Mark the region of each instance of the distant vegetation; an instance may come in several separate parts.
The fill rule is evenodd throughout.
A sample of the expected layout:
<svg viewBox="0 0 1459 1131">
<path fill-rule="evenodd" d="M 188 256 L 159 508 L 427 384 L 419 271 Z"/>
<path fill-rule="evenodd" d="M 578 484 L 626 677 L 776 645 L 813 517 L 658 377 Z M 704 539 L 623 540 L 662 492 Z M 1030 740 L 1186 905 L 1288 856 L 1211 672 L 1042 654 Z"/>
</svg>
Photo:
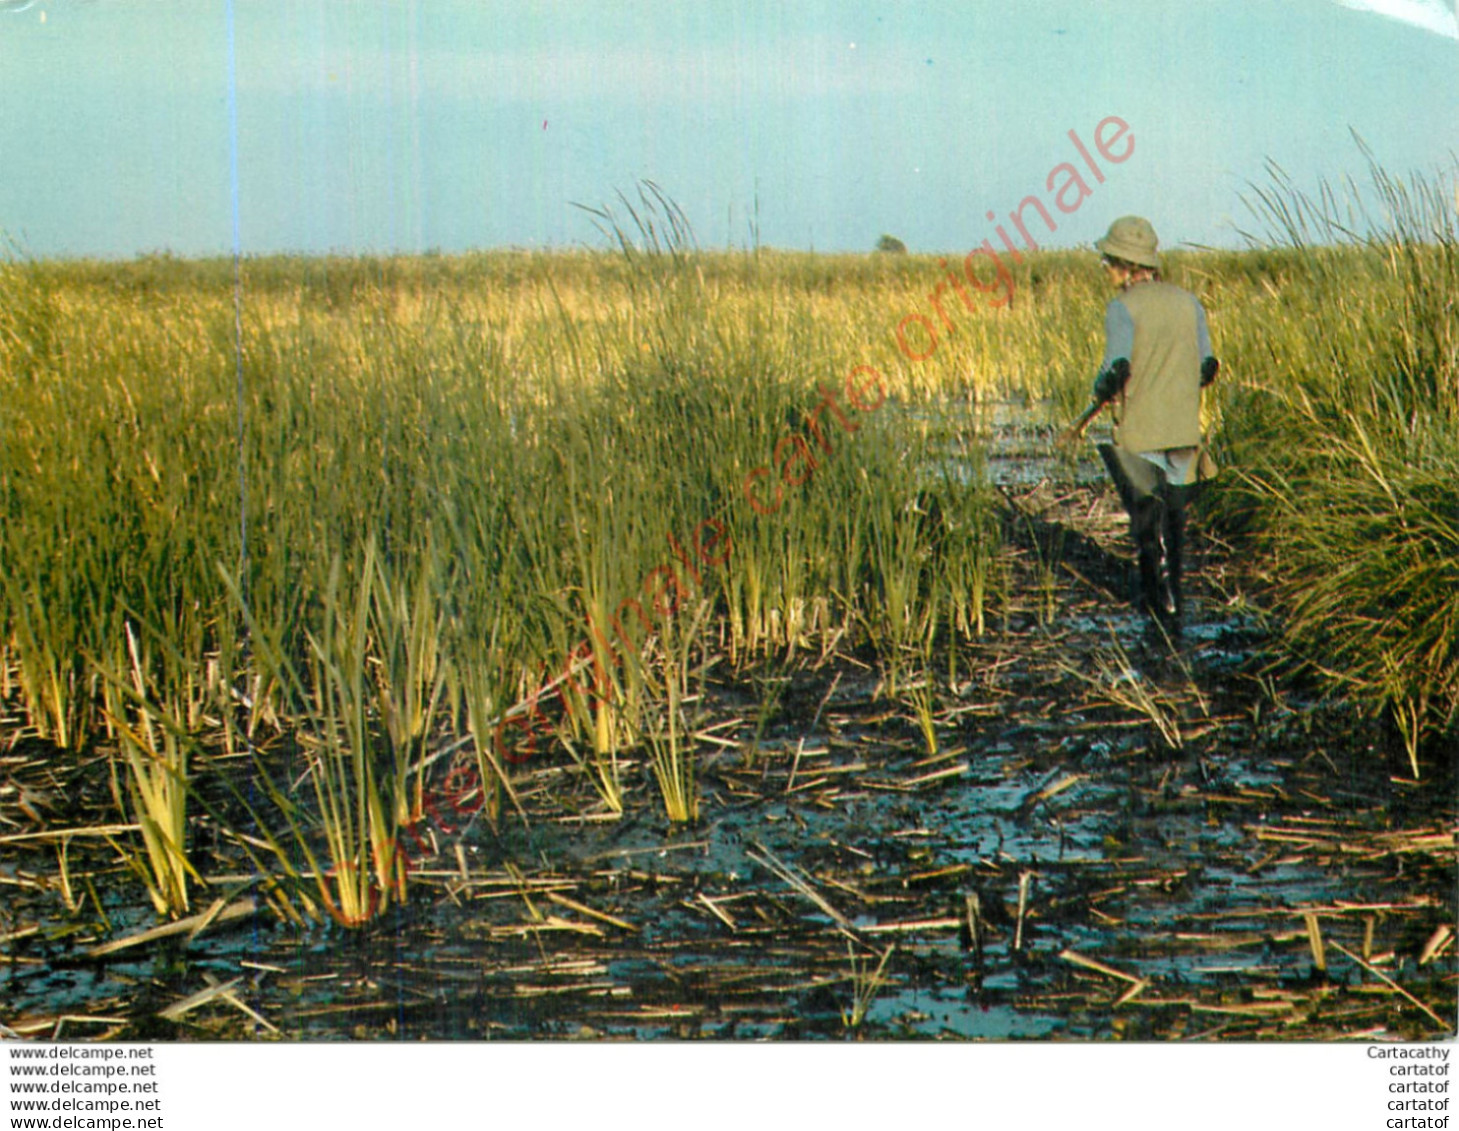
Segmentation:
<svg viewBox="0 0 1459 1131">
<path fill-rule="evenodd" d="M 875 247 L 876 252 L 903 255 L 907 254 L 907 248 L 903 241 L 889 234 L 882 234 L 878 240 Z"/>
</svg>

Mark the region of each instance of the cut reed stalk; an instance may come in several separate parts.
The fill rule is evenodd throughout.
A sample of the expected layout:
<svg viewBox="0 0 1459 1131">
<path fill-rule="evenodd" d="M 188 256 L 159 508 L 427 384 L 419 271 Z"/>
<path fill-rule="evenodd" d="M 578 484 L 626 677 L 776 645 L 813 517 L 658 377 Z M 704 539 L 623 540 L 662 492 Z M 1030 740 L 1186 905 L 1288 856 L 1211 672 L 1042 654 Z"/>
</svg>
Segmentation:
<svg viewBox="0 0 1459 1131">
<path fill-rule="evenodd" d="M 152 704 L 136 637 L 129 621 L 125 626 L 127 653 L 127 674 L 110 677 L 105 687 L 106 717 L 117 735 L 126 777 L 125 791 L 119 783 L 113 762 L 112 789 L 118 804 L 137 824 L 143 836 L 145 868 L 130 853 L 134 871 L 142 877 L 157 914 L 175 918 L 189 910 L 188 878 L 203 882 L 186 857 L 189 743 L 182 720 L 169 717 Z"/>
<path fill-rule="evenodd" d="M 858 957 L 853 943 L 848 939 L 847 953 L 851 968 L 850 978 L 853 998 L 850 1010 L 842 1010 L 842 1020 L 846 1028 L 854 1031 L 860 1028 L 877 996 L 888 979 L 886 968 L 896 949 L 894 945 L 889 947 L 879 955 Z M 873 970 L 871 963 L 874 957 L 878 962 Z"/>
</svg>

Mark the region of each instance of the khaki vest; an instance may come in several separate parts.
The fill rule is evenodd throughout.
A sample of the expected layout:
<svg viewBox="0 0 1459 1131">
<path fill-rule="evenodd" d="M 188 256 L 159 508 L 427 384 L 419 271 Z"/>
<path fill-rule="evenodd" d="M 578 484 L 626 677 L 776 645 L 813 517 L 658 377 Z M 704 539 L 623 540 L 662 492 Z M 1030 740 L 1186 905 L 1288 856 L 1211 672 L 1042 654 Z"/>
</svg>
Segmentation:
<svg viewBox="0 0 1459 1131">
<path fill-rule="evenodd" d="M 1116 435 L 1117 444 L 1131 453 L 1200 445 L 1200 367 L 1196 299 L 1189 293 L 1169 283 L 1151 281 L 1135 284 L 1119 296 L 1134 324 L 1134 344 L 1130 360 L 1131 374 L 1123 394 Z"/>
</svg>

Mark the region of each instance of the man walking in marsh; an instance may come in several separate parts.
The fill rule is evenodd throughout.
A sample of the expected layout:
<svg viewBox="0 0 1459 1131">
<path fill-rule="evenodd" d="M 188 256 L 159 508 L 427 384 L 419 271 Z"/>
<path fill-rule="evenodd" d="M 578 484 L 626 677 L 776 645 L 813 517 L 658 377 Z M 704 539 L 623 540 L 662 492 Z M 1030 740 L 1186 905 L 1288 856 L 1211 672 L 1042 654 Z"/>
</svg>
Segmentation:
<svg viewBox="0 0 1459 1131">
<path fill-rule="evenodd" d="M 1120 291 L 1106 306 L 1106 349 L 1094 387 L 1094 403 L 1068 434 L 1076 438 L 1101 408 L 1112 401 L 1116 406 L 1115 442 L 1099 449 L 1129 515 L 1138 558 L 1141 608 L 1164 623 L 1177 628 L 1182 607 L 1181 584 L 1186 501 L 1196 485 L 1215 470 L 1202 448 L 1199 415 L 1202 389 L 1215 378 L 1219 365 L 1212 353 L 1204 308 L 1193 294 L 1161 280 L 1156 232 L 1146 219 L 1130 216 L 1117 219 L 1097 245 L 1110 278 Z"/>
</svg>

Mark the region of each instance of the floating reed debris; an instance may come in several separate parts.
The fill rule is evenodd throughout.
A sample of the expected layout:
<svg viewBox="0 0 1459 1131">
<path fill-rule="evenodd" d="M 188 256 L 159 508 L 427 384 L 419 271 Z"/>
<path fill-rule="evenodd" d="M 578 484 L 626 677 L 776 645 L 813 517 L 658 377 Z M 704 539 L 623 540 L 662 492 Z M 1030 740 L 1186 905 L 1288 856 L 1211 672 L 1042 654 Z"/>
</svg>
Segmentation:
<svg viewBox="0 0 1459 1131">
<path fill-rule="evenodd" d="M 1030 885 L 1034 876 L 1034 872 L 1024 871 L 1019 875 L 1018 897 L 1015 936 L 1013 946 L 1013 950 L 1021 950 L 1022 946 L 1024 924 Z"/>
<path fill-rule="evenodd" d="M 736 932 L 738 928 L 735 920 L 719 906 L 719 901 L 712 898 L 701 892 L 696 897 L 698 903 L 706 908 L 732 932 Z"/>
<path fill-rule="evenodd" d="M 190 939 L 195 938 L 200 931 L 211 925 L 229 922 L 255 914 L 259 908 L 255 899 L 249 898 L 225 905 L 221 900 L 217 901 L 206 911 L 193 916 L 160 925 L 89 949 L 86 953 L 87 958 L 96 958 L 179 934 L 187 934 Z"/>
<path fill-rule="evenodd" d="M 932 931 L 960 929 L 963 925 L 963 919 L 952 917 L 940 917 L 872 924 L 858 928 L 863 933 L 869 935 L 922 933 Z"/>
<path fill-rule="evenodd" d="M 1318 915 L 1309 911 L 1304 916 L 1310 948 L 1315 969 L 1320 972 L 1325 973 L 1327 968 L 1324 943 Z"/>
<path fill-rule="evenodd" d="M 1138 976 L 1127 973 L 1109 965 L 1081 954 L 1071 949 L 1065 949 L 1058 955 L 1060 959 L 1082 967 L 1131 984 L 1144 984 L 1144 980 Z"/>
<path fill-rule="evenodd" d="M 1452 944 L 1455 936 L 1454 929 L 1448 924 L 1442 924 L 1433 933 L 1427 941 L 1419 957 L 1419 966 L 1426 965 L 1441 956 Z"/>
<path fill-rule="evenodd" d="M 843 930 L 851 930 L 851 921 L 825 900 L 805 876 L 792 866 L 787 865 L 762 844 L 756 842 L 754 846 L 757 852 L 746 851 L 746 856 L 760 864 L 817 906 Z"/>
<path fill-rule="evenodd" d="M 588 906 L 554 891 L 548 891 L 546 898 L 560 905 L 628 932 L 637 932 L 638 928 L 632 924 L 614 916 L 596 910 Z"/>
<path fill-rule="evenodd" d="M 60 1042 L 65 1026 L 108 1026 L 107 1031 L 100 1033 L 87 1031 L 85 1039 L 89 1041 L 105 1041 L 113 1038 L 131 1023 L 131 1018 L 124 1016 L 100 1016 L 68 1013 L 57 1016 L 16 1019 L 11 1026 L 11 1030 L 23 1038 L 40 1036 L 48 1032 L 48 1039 Z"/>
<path fill-rule="evenodd" d="M 237 977 L 225 982 L 213 982 L 208 986 L 158 1011 L 158 1016 L 171 1021 L 177 1021 L 193 1010 L 214 1000 L 231 994 L 231 990 L 243 982 L 243 977 Z"/>
<path fill-rule="evenodd" d="M 601 938 L 605 935 L 601 928 L 594 925 L 567 920 L 555 915 L 549 915 L 524 923 L 489 927 L 489 933 L 492 938 L 518 937 L 530 935 L 535 936 L 537 932 L 565 932 Z"/>
<path fill-rule="evenodd" d="M 0 837 L 0 845 L 15 844 L 43 841 L 65 841 L 75 837 L 93 837 L 108 839 L 120 834 L 139 831 L 141 826 L 134 823 L 113 823 L 86 827 L 76 827 L 5 835 Z"/>
<path fill-rule="evenodd" d="M 1452 1032 L 1452 1022 L 1447 1022 L 1441 1018 L 1428 1006 L 1380 971 L 1370 963 L 1355 955 L 1340 944 L 1333 942 L 1333 947 L 1371 974 L 1384 984 L 1428 1015 L 1444 1032 Z"/>
<path fill-rule="evenodd" d="M 915 789 L 964 775 L 970 771 L 971 765 L 965 761 L 948 767 L 904 780 L 899 784 L 908 789 Z"/>
</svg>

